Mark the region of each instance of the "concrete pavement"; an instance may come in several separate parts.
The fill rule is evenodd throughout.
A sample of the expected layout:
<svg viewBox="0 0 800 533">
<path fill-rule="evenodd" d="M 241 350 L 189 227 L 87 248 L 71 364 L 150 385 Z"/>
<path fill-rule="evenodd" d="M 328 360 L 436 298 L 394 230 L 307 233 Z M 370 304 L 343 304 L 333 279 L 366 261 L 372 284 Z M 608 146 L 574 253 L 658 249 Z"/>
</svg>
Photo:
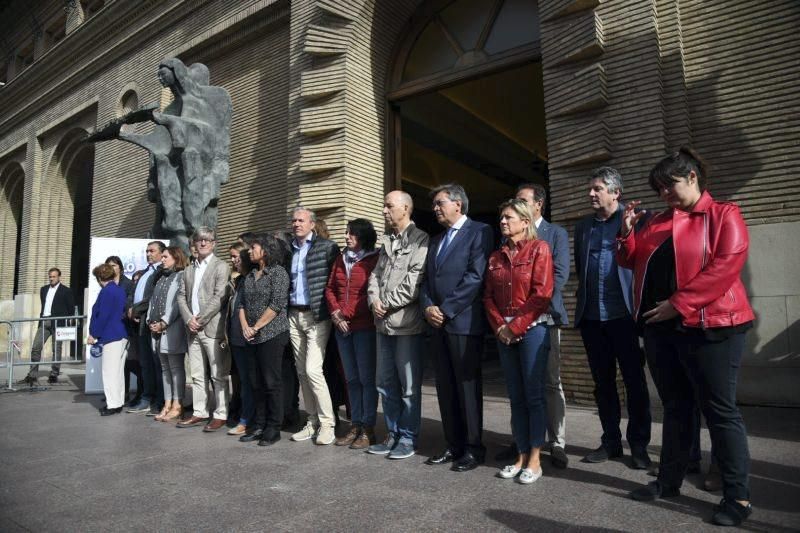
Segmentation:
<svg viewBox="0 0 800 533">
<path fill-rule="evenodd" d="M 581 464 L 580 458 L 599 444 L 600 425 L 594 408 L 569 407 L 567 417 L 569 469 L 553 469 L 544 455 L 544 477 L 530 487 L 493 477 L 499 465 L 490 460 L 486 465 L 465 474 L 423 464 L 424 459 L 442 448 L 442 434 L 433 381 L 427 378 L 423 392 L 423 430 L 418 455 L 398 462 L 339 447 L 290 442 L 288 432 L 277 445 L 267 448 L 241 443 L 221 432 L 205 435 L 199 428 L 179 429 L 141 415 L 125 414 L 101 418 L 98 414 L 101 398 L 82 394 L 82 376 L 72 371 L 69 379 L 45 391 L 0 394 L 0 531 L 449 531 L 692 531 L 719 530 L 709 522 L 712 507 L 722 496 L 700 491 L 701 476 L 688 476 L 680 497 L 648 504 L 629 501 L 627 491 L 654 478 L 628 467 L 629 456 L 600 465 Z M 755 510 L 745 529 L 764 531 L 800 531 L 800 409 L 744 408 L 752 457 L 752 498 Z M 508 440 L 509 409 L 498 367 L 489 364 L 485 375 L 485 437 L 490 459 Z M 654 422 L 651 455 L 656 461 L 660 444 L 661 424 Z M 703 429 L 704 469 L 708 463 L 709 434 Z"/>
</svg>

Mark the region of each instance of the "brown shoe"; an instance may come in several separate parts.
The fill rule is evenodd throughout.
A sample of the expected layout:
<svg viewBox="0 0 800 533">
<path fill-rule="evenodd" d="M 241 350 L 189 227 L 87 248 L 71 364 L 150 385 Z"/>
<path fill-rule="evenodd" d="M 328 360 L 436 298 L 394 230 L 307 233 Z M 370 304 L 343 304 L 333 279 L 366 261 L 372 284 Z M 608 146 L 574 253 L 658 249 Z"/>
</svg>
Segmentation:
<svg viewBox="0 0 800 533">
<path fill-rule="evenodd" d="M 214 432 L 225 426 L 227 420 L 223 419 L 218 419 L 214 418 L 210 423 L 203 428 L 203 432 Z"/>
<path fill-rule="evenodd" d="M 176 427 L 182 428 L 198 426 L 207 422 L 209 418 L 204 418 L 193 416 L 189 418 L 184 420 L 179 421 L 176 425 Z"/>
<path fill-rule="evenodd" d="M 356 425 L 352 425 L 346 435 L 336 439 L 335 444 L 337 446 L 350 446 L 354 442 L 361 432 L 361 427 Z"/>
<path fill-rule="evenodd" d="M 358 436 L 350 445 L 350 449 L 356 449 L 358 450 L 367 448 L 371 445 L 376 443 L 376 440 L 373 427 L 364 427 Z"/>
</svg>

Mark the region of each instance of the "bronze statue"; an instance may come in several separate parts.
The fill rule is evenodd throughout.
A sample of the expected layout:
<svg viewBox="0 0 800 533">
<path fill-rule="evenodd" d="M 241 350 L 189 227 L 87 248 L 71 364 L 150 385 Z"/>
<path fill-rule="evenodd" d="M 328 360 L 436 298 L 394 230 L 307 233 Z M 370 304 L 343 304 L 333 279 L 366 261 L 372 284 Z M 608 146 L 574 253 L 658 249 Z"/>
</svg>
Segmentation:
<svg viewBox="0 0 800 533">
<path fill-rule="evenodd" d="M 89 135 L 86 140 L 94 143 L 118 138 L 147 149 L 150 154 L 150 172 L 148 182 L 148 199 L 157 204 L 157 220 L 153 229 L 153 237 L 172 239 L 188 250 L 188 238 L 200 225 L 216 229 L 220 186 L 228 181 L 230 129 L 232 106 L 230 96 L 224 88 L 209 85 L 209 71 L 205 65 L 196 63 L 188 67 L 178 58 L 167 58 L 159 64 L 158 77 L 161 84 L 171 90 L 174 100 L 160 113 L 154 103 L 128 114 Z M 122 125 L 152 121 L 155 126 L 152 132 L 143 135 L 130 133 L 121 130 Z"/>
</svg>

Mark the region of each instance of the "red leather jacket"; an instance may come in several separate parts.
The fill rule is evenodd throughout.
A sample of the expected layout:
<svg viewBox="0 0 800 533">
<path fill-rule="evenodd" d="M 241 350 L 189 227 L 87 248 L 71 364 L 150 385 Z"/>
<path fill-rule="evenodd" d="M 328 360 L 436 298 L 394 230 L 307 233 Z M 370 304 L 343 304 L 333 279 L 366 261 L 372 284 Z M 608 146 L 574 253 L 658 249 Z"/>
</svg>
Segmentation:
<svg viewBox="0 0 800 533">
<path fill-rule="evenodd" d="M 374 320 L 367 301 L 367 291 L 369 277 L 377 262 L 379 255 L 376 253 L 372 253 L 353 264 L 349 278 L 348 278 L 342 254 L 337 258 L 332 268 L 324 294 L 330 314 L 340 310 L 348 322 L 351 331 L 374 329 Z"/>
<path fill-rule="evenodd" d="M 675 251 L 677 289 L 669 300 L 683 318 L 682 322 L 685 327 L 713 328 L 734 326 L 754 320 L 754 314 L 740 278 L 740 273 L 746 261 L 749 242 L 747 227 L 736 204 L 716 201 L 705 191 L 691 212 L 669 209 L 654 216 L 640 230 L 618 239 L 617 264 L 634 270 L 634 316 L 638 318 L 645 276 L 650 258 L 656 249 L 671 235 Z"/>
<path fill-rule="evenodd" d="M 542 240 L 526 240 L 518 242 L 513 257 L 508 243 L 492 253 L 488 263 L 483 299 L 489 322 L 494 332 L 506 323 L 505 317 L 515 317 L 508 325 L 514 336 L 521 337 L 537 318 L 548 310 L 553 291 L 553 267 L 551 251 L 548 244 Z"/>
</svg>

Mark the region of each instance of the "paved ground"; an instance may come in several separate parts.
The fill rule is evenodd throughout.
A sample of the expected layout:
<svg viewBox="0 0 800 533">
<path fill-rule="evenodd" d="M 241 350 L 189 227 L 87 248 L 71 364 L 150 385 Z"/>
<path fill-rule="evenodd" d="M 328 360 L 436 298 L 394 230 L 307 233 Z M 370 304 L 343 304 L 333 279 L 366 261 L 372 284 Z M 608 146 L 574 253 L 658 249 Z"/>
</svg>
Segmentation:
<svg viewBox="0 0 800 533">
<path fill-rule="evenodd" d="M 570 408 L 567 414 L 569 469 L 557 470 L 544 461 L 545 476 L 530 487 L 493 477 L 498 465 L 491 463 L 469 473 L 456 474 L 443 467 L 428 467 L 422 461 L 441 447 L 441 430 L 432 381 L 424 387 L 424 420 L 420 455 L 398 462 L 338 447 L 289 442 L 288 435 L 271 449 L 241 443 L 223 433 L 203 434 L 199 428 L 179 429 L 141 415 L 128 414 L 99 418 L 100 397 L 82 395 L 82 375 L 73 377 L 47 391 L 0 393 L 0 531 L 403 531 L 700 531 L 716 529 L 709 521 L 711 507 L 721 496 L 699 491 L 700 476 L 689 476 L 679 498 L 646 504 L 629 501 L 626 492 L 653 478 L 628 467 L 628 458 L 599 465 L 582 464 L 578 459 L 597 445 L 600 428 L 594 409 Z M 800 531 L 800 409 L 745 408 L 752 456 L 752 489 L 755 512 L 746 525 L 749 531 Z M 508 408 L 497 368 L 488 368 L 485 407 L 486 442 L 492 457 L 507 440 Z M 651 455 L 657 457 L 661 426 L 655 423 Z M 709 449 L 708 437 L 704 430 L 704 451 Z"/>
</svg>

